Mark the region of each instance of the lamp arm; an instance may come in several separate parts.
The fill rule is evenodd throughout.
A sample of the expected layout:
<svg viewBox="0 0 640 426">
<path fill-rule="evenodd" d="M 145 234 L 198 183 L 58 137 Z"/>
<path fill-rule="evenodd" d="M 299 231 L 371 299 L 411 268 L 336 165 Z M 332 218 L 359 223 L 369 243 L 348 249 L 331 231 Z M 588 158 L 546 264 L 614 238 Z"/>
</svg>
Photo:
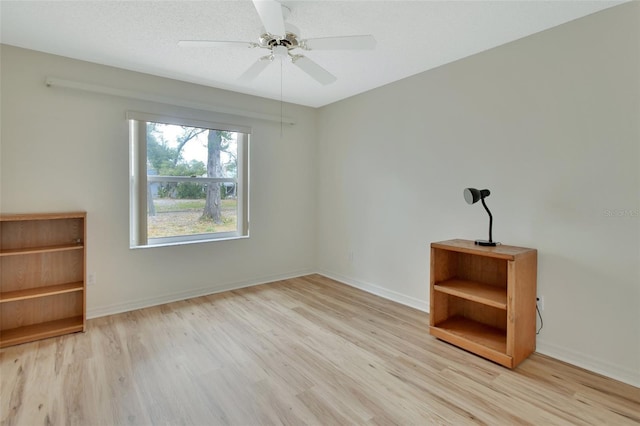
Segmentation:
<svg viewBox="0 0 640 426">
<path fill-rule="evenodd" d="M 489 224 L 489 242 L 493 242 L 492 237 L 492 225 L 493 219 L 492 215 L 485 202 L 484 198 L 481 199 L 482 204 L 487 212 L 489 216 L 490 219 Z"/>
</svg>

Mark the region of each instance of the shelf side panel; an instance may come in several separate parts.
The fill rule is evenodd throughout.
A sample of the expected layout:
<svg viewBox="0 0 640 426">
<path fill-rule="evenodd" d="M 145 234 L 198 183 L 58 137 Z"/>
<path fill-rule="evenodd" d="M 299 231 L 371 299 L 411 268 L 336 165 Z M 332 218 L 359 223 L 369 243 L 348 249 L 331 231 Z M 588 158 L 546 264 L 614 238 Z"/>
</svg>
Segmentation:
<svg viewBox="0 0 640 426">
<path fill-rule="evenodd" d="M 517 365 L 535 351 L 536 345 L 536 306 L 537 284 L 537 252 L 533 251 L 509 264 L 509 279 L 510 283 L 509 288 L 508 301 L 511 305 L 508 309 L 513 314 L 509 316 L 508 332 L 508 352 L 514 357 L 514 366 Z"/>
<path fill-rule="evenodd" d="M 434 325 L 442 321 L 447 318 L 449 309 L 448 304 L 448 296 L 434 290 L 434 284 L 443 281 L 450 279 L 455 275 L 455 254 L 449 251 L 431 248 L 430 271 L 430 325 Z"/>
</svg>

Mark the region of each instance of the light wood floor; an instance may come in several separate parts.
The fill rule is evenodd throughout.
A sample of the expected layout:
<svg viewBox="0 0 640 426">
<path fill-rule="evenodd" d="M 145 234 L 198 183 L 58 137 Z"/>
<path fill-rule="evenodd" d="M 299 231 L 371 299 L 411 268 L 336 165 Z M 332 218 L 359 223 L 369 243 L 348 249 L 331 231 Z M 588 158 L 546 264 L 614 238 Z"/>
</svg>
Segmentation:
<svg viewBox="0 0 640 426">
<path fill-rule="evenodd" d="M 312 275 L 97 319 L 89 321 L 87 332 L 6 348 L 0 352 L 1 384 L 0 411 L 2 425 L 112 425 L 119 424 L 234 425 L 281 424 L 300 425 L 401 424 L 405 425 L 460 424 L 534 424 L 539 425 L 568 424 L 619 425 L 640 423 L 640 390 L 536 354 L 512 371 L 477 357 L 427 335 L 428 315 L 316 275 Z"/>
</svg>

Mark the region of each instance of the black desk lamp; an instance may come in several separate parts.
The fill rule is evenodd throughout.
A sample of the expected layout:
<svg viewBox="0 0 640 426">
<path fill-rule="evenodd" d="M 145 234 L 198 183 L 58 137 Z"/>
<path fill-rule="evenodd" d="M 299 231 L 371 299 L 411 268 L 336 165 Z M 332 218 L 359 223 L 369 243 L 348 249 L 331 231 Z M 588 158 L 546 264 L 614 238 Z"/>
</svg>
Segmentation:
<svg viewBox="0 0 640 426">
<path fill-rule="evenodd" d="M 495 246 L 499 243 L 493 242 L 492 237 L 492 224 L 493 220 L 492 215 L 487 206 L 484 199 L 490 195 L 490 191 L 486 189 L 479 190 L 474 188 L 466 188 L 463 193 L 465 200 L 468 204 L 473 204 L 480 200 L 482 203 L 489 216 L 489 240 L 476 240 L 475 243 L 476 245 L 487 246 Z"/>
</svg>

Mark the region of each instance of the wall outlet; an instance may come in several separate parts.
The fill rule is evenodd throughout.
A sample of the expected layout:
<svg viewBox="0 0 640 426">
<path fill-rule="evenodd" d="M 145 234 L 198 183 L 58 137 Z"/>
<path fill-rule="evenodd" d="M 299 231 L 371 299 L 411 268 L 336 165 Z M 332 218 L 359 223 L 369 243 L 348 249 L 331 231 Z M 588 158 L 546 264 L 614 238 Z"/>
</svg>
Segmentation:
<svg viewBox="0 0 640 426">
<path fill-rule="evenodd" d="M 544 311 L 544 296 L 538 296 L 537 299 L 537 304 L 538 308 L 541 312 Z"/>
<path fill-rule="evenodd" d="M 95 285 L 96 283 L 96 274 L 93 272 L 92 272 L 88 274 L 87 279 L 87 284 L 88 286 Z"/>
</svg>

